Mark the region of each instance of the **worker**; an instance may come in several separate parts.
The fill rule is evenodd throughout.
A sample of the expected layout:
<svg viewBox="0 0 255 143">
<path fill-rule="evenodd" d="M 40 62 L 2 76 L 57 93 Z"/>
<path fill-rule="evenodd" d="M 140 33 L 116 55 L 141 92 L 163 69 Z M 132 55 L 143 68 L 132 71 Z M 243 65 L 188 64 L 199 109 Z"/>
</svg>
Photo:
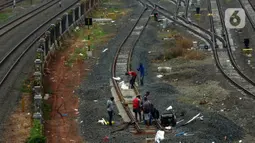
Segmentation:
<svg viewBox="0 0 255 143">
<path fill-rule="evenodd" d="M 133 99 L 133 111 L 135 114 L 135 118 L 137 123 L 138 122 L 137 113 L 139 116 L 139 121 L 143 121 L 141 119 L 141 96 L 139 95 L 137 95 L 136 98 Z"/>
<path fill-rule="evenodd" d="M 137 76 L 136 72 L 132 71 L 130 71 L 125 74 L 128 75 L 132 76 L 130 80 L 131 89 L 135 88 L 134 87 L 135 81 Z"/>
<path fill-rule="evenodd" d="M 144 99 L 145 98 L 149 99 L 148 98 L 148 97 L 150 94 L 150 92 L 148 90 L 142 98 L 141 105 L 143 109 L 143 103 L 145 102 Z M 143 115 L 143 121 L 144 119 L 144 113 Z"/>
<path fill-rule="evenodd" d="M 147 126 L 151 125 L 151 114 L 153 107 L 152 103 L 146 98 L 148 97 L 145 97 L 144 100 L 146 102 L 143 103 L 143 107 L 144 121 L 145 125 L 149 125 Z"/>
<path fill-rule="evenodd" d="M 112 122 L 113 112 L 113 105 L 114 97 L 111 97 L 107 102 L 107 109 L 109 117 L 109 125 L 112 126 Z"/>
<path fill-rule="evenodd" d="M 140 72 L 140 85 L 143 86 L 144 73 L 145 71 L 144 72 L 144 67 L 142 63 L 141 62 L 137 70 Z"/>
</svg>

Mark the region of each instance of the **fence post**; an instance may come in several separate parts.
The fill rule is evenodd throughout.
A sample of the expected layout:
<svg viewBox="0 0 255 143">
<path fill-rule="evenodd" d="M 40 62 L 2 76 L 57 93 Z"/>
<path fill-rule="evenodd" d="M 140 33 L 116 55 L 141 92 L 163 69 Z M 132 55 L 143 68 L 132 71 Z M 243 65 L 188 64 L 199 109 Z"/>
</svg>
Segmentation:
<svg viewBox="0 0 255 143">
<path fill-rule="evenodd" d="M 65 23 L 66 27 L 65 25 L 66 28 L 65 29 L 67 30 L 69 26 L 68 13 L 67 12 L 63 14 L 66 16 L 66 25 Z"/>
<path fill-rule="evenodd" d="M 72 8 L 72 13 L 73 23 L 74 29 L 75 27 L 75 22 L 76 24 L 75 19 L 75 8 Z"/>
</svg>

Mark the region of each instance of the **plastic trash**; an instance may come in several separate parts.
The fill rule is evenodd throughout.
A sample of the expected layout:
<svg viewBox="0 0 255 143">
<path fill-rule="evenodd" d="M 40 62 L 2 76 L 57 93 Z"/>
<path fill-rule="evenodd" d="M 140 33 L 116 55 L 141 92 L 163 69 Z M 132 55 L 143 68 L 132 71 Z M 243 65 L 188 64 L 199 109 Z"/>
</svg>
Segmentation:
<svg viewBox="0 0 255 143">
<path fill-rule="evenodd" d="M 129 88 L 125 83 L 124 81 L 120 82 L 119 84 L 122 90 L 123 89 L 126 90 L 124 89 L 129 89 Z"/>
<path fill-rule="evenodd" d="M 172 106 L 170 106 L 165 110 L 169 111 L 167 110 L 172 110 L 173 109 Z"/>
<path fill-rule="evenodd" d="M 118 80 L 118 81 L 122 79 L 119 77 L 113 77 L 114 80 Z"/>
<path fill-rule="evenodd" d="M 165 129 L 170 130 L 171 130 L 171 126 L 167 126 L 169 127 L 165 127 Z"/>
<path fill-rule="evenodd" d="M 102 51 L 103 53 L 107 51 L 109 49 L 107 48 Z"/>
<path fill-rule="evenodd" d="M 160 143 L 160 141 L 164 139 L 164 136 L 165 132 L 160 130 L 158 130 L 155 137 L 155 141 L 156 143 Z"/>
<path fill-rule="evenodd" d="M 157 75 L 157 78 L 162 78 L 164 76 L 162 75 Z"/>
</svg>

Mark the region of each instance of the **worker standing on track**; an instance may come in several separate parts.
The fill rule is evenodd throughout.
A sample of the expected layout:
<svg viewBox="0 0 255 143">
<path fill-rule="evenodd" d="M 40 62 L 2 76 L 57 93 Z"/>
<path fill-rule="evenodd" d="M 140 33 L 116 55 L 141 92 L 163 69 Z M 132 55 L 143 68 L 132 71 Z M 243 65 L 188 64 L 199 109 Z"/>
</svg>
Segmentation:
<svg viewBox="0 0 255 143">
<path fill-rule="evenodd" d="M 109 125 L 112 126 L 112 122 L 113 112 L 113 105 L 114 97 L 111 97 L 107 102 L 107 109 L 109 117 Z"/>
<path fill-rule="evenodd" d="M 143 64 L 141 62 L 137 70 L 140 71 L 140 85 L 143 86 L 144 73 L 145 73 Z"/>
<path fill-rule="evenodd" d="M 146 98 L 148 97 L 145 97 L 144 100 L 145 102 L 143 104 L 143 109 L 144 119 L 144 123 L 149 126 L 150 124 L 151 126 L 151 119 L 152 121 L 151 114 L 153 107 L 152 103 Z"/>
<path fill-rule="evenodd" d="M 127 75 L 131 75 L 132 77 L 130 80 L 131 89 L 135 88 L 134 87 L 135 81 L 137 76 L 136 72 L 132 71 L 130 71 L 125 74 Z"/>
<path fill-rule="evenodd" d="M 149 94 L 150 96 L 150 92 L 148 90 L 142 98 L 141 105 L 143 110 L 143 105 L 145 101 L 144 100 L 146 97 L 148 99 Z M 144 113 L 143 115 L 143 121 L 144 119 Z"/>
<path fill-rule="evenodd" d="M 138 123 L 137 113 L 139 116 L 139 121 L 142 121 L 141 116 L 141 96 L 139 95 L 137 95 L 135 99 L 133 101 L 133 111 L 135 114 L 135 118 Z"/>
</svg>

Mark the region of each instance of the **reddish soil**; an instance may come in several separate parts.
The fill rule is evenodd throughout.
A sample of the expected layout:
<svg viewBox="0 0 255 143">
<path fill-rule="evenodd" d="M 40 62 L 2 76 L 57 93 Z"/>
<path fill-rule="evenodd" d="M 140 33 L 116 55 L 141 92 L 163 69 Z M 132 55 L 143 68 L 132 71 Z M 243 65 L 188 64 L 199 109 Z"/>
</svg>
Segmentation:
<svg viewBox="0 0 255 143">
<path fill-rule="evenodd" d="M 82 79 L 85 75 L 86 63 L 84 65 L 84 61 L 76 61 L 73 65 L 73 67 L 69 67 L 65 65 L 65 61 L 67 61 L 69 55 L 74 52 L 74 49 L 78 47 L 75 46 L 70 46 L 61 52 L 57 52 L 57 54 L 51 61 L 48 68 L 47 83 L 51 87 L 52 93 L 49 98 L 47 102 L 51 104 L 52 106 L 51 119 L 46 121 L 45 128 L 45 132 L 48 142 L 53 143 L 68 143 L 72 142 L 79 143 L 83 142 L 81 137 L 79 135 L 78 124 L 76 120 L 79 114 L 78 107 L 79 105 L 78 96 L 75 95 L 74 90 L 78 88 L 80 84 Z M 75 43 L 71 45 L 78 45 L 83 44 L 72 40 L 68 43 Z"/>
<path fill-rule="evenodd" d="M 8 119 L 8 121 L 4 124 L 5 128 L 3 138 L 1 140 L 7 143 L 22 143 L 26 141 L 30 134 L 30 130 L 32 126 L 32 120 L 31 107 L 32 101 L 31 94 L 25 93 L 21 95 L 23 96 L 24 101 L 25 105 L 24 112 L 22 110 L 22 99 L 19 103 L 16 109 Z"/>
</svg>

